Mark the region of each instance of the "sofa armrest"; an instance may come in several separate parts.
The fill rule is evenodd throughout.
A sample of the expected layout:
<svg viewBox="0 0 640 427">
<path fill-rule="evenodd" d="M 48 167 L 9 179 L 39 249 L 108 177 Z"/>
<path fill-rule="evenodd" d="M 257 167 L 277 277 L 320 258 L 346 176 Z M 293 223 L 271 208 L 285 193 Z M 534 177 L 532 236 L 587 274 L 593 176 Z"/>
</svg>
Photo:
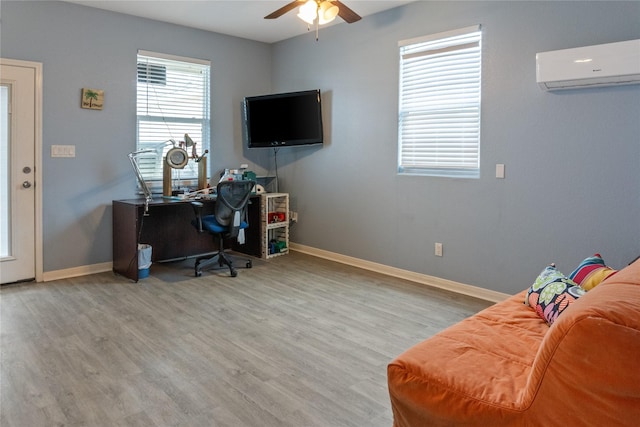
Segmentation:
<svg viewBox="0 0 640 427">
<path fill-rule="evenodd" d="M 549 425 L 635 425 L 640 419 L 640 371 L 636 362 L 640 351 L 640 262 L 636 262 L 618 273 L 582 297 L 564 312 L 552 326 L 543 341 L 534 361 L 523 400 L 531 405 L 527 411 L 537 420 L 555 420 Z"/>
</svg>

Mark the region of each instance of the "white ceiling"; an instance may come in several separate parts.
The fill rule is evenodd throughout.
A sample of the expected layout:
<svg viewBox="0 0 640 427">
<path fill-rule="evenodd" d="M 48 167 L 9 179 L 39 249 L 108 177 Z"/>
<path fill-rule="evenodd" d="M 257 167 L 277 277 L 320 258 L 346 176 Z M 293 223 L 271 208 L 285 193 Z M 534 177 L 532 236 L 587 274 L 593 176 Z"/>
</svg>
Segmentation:
<svg viewBox="0 0 640 427">
<path fill-rule="evenodd" d="M 169 0 L 66 0 L 68 2 L 186 26 L 268 43 L 273 43 L 308 32 L 307 24 L 296 17 L 297 9 L 291 11 L 277 19 L 267 20 L 262 18 L 270 13 L 289 3 L 291 0 L 259 0 L 255 1 L 233 0 L 187 0 L 183 1 Z M 388 1 L 368 0 L 340 0 L 364 19 L 369 15 L 415 1 L 392 0 Z M 357 25 L 362 21 L 348 24 L 338 17 L 330 25 Z"/>
</svg>

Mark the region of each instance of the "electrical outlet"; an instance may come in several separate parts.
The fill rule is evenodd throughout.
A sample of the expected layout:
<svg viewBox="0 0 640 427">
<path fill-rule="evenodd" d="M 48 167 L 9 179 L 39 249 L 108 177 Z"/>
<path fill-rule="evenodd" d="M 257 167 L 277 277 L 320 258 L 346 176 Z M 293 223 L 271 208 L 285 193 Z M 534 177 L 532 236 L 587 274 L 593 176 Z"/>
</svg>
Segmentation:
<svg viewBox="0 0 640 427">
<path fill-rule="evenodd" d="M 289 213 L 289 217 L 291 222 L 297 222 L 298 220 L 298 213 L 294 211 L 290 211 Z"/>
<path fill-rule="evenodd" d="M 443 247 L 442 243 L 437 243 L 439 242 L 435 243 L 435 255 L 441 257 L 443 256 Z"/>
</svg>

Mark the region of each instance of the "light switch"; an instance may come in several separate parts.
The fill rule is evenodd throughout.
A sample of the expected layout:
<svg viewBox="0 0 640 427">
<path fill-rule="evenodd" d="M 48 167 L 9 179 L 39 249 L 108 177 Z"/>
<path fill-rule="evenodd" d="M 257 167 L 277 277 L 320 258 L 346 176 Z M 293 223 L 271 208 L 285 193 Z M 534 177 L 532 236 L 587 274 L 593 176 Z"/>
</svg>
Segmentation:
<svg viewBox="0 0 640 427">
<path fill-rule="evenodd" d="M 505 177 L 505 165 L 503 164 L 496 164 L 496 178 L 504 179 Z"/>
<path fill-rule="evenodd" d="M 75 145 L 51 145 L 51 157 L 58 157 L 75 158 Z"/>
</svg>

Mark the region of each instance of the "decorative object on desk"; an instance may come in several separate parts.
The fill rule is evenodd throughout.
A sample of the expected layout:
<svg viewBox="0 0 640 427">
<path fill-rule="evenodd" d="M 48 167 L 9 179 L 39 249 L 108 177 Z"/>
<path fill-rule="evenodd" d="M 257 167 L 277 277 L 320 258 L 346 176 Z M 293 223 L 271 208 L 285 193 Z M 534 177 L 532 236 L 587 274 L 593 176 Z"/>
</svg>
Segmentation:
<svg viewBox="0 0 640 427">
<path fill-rule="evenodd" d="M 257 179 L 255 172 L 251 171 L 246 171 L 246 169 L 243 173 L 243 179 L 245 180 L 256 181 L 256 177 Z M 254 186 L 254 188 L 252 190 L 252 194 L 256 194 L 257 192 L 256 186 Z"/>
<path fill-rule="evenodd" d="M 87 109 L 98 110 L 102 110 L 104 102 L 104 90 L 83 88 L 82 90 L 81 103 L 81 108 Z"/>
<path fill-rule="evenodd" d="M 231 169 L 225 169 L 221 177 L 220 178 L 219 182 L 229 181 L 233 181 L 234 179 L 234 174 L 232 174 Z"/>
<path fill-rule="evenodd" d="M 219 182 L 228 181 L 232 181 L 243 180 L 244 168 L 239 168 L 241 169 L 225 169 L 225 170 Z"/>
</svg>

